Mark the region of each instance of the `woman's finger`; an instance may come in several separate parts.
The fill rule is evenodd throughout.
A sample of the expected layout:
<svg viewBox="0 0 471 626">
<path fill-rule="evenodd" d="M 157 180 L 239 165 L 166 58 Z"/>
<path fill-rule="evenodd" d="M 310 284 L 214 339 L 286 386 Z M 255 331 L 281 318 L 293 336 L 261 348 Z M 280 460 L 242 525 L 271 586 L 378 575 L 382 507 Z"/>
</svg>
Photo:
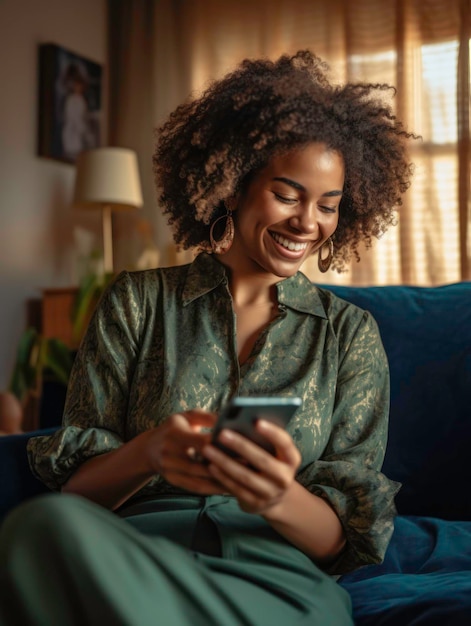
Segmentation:
<svg viewBox="0 0 471 626">
<path fill-rule="evenodd" d="M 264 476 L 228 457 L 214 447 L 214 462 L 210 462 L 209 469 L 214 478 L 222 487 L 224 491 L 235 497 L 238 501 L 240 508 L 246 512 L 257 514 L 262 514 L 280 500 L 291 481 L 286 481 L 286 487 L 283 487 Z M 218 455 L 226 456 L 226 460 L 220 465 Z"/>
<path fill-rule="evenodd" d="M 217 421 L 217 414 L 201 410 L 194 409 L 196 410 L 186 411 L 181 413 L 184 415 L 192 428 L 197 428 L 212 429 Z"/>
<path fill-rule="evenodd" d="M 169 449 L 182 450 L 186 451 L 189 448 L 194 448 L 199 451 L 211 438 L 211 433 L 208 426 L 203 425 L 212 423 L 212 418 L 211 414 L 205 413 L 195 414 L 198 412 L 192 412 L 191 416 L 184 414 L 173 414 L 160 426 L 155 429 L 158 433 L 159 440 Z"/>
<path fill-rule="evenodd" d="M 209 471 L 231 494 L 238 498 L 240 503 L 242 498 L 246 503 L 257 501 L 261 503 L 275 498 L 288 487 L 293 478 L 293 473 L 289 468 L 266 453 L 262 451 L 267 461 L 272 466 L 269 470 L 266 463 L 262 471 L 252 465 L 230 457 L 214 446 L 208 446 L 202 450 L 209 462 Z"/>
<path fill-rule="evenodd" d="M 243 510 L 253 510 L 262 508 L 266 501 L 271 499 L 272 496 L 267 484 L 260 483 L 256 485 L 252 480 L 241 481 L 228 474 L 218 466 L 214 464 L 209 464 L 210 471 L 214 479 L 223 487 L 225 491 L 229 493 L 237 499 Z"/>
<path fill-rule="evenodd" d="M 301 461 L 301 457 L 299 452 L 293 441 L 291 436 L 287 431 L 272 423 L 266 420 L 261 419 L 256 422 L 255 429 L 274 446 L 276 453 L 276 457 L 281 460 L 297 469 Z"/>
<path fill-rule="evenodd" d="M 261 434 L 275 447 L 276 457 L 270 454 L 260 446 L 254 443 L 247 438 L 234 431 L 225 428 L 220 434 L 218 439 L 225 447 L 230 449 L 247 463 L 264 474 L 271 474 L 275 480 L 278 476 L 282 480 L 285 473 L 283 466 L 288 465 L 291 469 L 292 474 L 296 470 L 300 462 L 300 455 L 292 440 L 290 435 L 282 429 L 267 422 L 269 428 L 265 430 L 263 426 L 260 429 Z"/>
</svg>

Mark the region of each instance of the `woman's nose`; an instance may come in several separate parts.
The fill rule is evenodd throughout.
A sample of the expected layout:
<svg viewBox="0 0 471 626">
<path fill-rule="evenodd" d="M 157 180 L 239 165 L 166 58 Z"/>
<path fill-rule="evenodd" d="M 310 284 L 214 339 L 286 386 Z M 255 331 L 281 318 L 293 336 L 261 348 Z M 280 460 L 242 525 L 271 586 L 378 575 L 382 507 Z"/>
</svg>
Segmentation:
<svg viewBox="0 0 471 626">
<path fill-rule="evenodd" d="M 302 206 L 297 213 L 290 218 L 289 223 L 292 228 L 299 232 L 311 234 L 318 229 L 316 214 L 316 207 L 312 204 Z"/>
</svg>

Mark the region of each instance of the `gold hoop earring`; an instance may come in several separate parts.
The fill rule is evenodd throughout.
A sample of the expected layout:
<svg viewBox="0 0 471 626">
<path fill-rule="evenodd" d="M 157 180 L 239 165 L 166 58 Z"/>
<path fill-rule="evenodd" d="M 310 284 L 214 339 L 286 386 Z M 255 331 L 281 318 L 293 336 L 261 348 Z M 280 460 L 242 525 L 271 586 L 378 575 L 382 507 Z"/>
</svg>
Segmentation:
<svg viewBox="0 0 471 626">
<path fill-rule="evenodd" d="M 214 221 L 211 225 L 209 234 L 211 249 L 214 254 L 223 254 L 227 252 L 232 245 L 234 237 L 234 223 L 231 210 L 227 209 L 226 215 L 221 216 Z M 219 239 L 214 238 L 216 225 L 224 219 L 226 220 L 223 233 Z"/>
<path fill-rule="evenodd" d="M 334 246 L 331 236 L 321 246 L 318 251 L 318 266 L 319 270 L 323 273 L 327 272 L 331 265 L 333 257 L 334 251 Z M 322 256 L 323 249 L 325 245 L 328 245 L 328 254 L 324 259 Z"/>
</svg>

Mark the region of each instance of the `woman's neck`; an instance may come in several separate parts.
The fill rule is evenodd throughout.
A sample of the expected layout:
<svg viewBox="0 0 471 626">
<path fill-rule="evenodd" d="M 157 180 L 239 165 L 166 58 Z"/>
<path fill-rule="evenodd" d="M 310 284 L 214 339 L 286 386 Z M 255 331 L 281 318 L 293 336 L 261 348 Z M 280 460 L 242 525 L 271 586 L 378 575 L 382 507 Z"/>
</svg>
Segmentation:
<svg viewBox="0 0 471 626">
<path fill-rule="evenodd" d="M 270 303 L 277 304 L 277 293 L 276 284 L 280 279 L 272 275 L 261 272 L 259 274 L 252 272 L 247 272 L 240 268 L 234 268 L 224 263 L 224 259 L 221 257 L 220 262 L 228 269 L 229 287 L 233 301 L 236 305 L 241 307 L 252 306 L 258 306 Z"/>
<path fill-rule="evenodd" d="M 282 278 L 265 271 L 254 263 L 245 263 L 236 255 L 231 255 L 232 249 L 229 253 L 221 255 L 216 255 L 219 262 L 225 266 L 228 275 L 230 291 L 235 304 L 242 307 L 266 304 L 270 302 L 277 305 L 277 292 L 276 285 Z"/>
</svg>

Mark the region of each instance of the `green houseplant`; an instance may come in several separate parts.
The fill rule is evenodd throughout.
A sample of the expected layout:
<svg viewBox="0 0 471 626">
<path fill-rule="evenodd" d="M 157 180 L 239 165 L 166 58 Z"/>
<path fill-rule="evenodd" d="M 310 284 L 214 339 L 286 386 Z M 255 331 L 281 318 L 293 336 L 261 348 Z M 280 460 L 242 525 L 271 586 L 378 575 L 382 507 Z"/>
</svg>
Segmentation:
<svg viewBox="0 0 471 626">
<path fill-rule="evenodd" d="M 7 390 L 0 392 L 0 434 L 13 434 L 34 428 L 37 424 L 44 377 L 67 386 L 73 362 L 73 355 L 69 347 L 57 338 L 46 338 L 33 327 L 29 327 L 24 331 L 19 340 L 14 367 Z M 92 313 L 102 293 L 113 277 L 113 273 L 96 272 L 92 269 L 81 279 L 71 313 L 71 319 L 74 338 L 78 341 L 83 334 Z"/>
<path fill-rule="evenodd" d="M 72 309 L 71 316 L 74 339 L 80 339 L 103 292 L 114 276 L 113 273 L 98 274 L 90 271 L 80 282 L 78 290 Z"/>
<path fill-rule="evenodd" d="M 73 357 L 68 347 L 61 340 L 54 338 L 46 338 L 34 328 L 28 327 L 21 336 L 18 345 L 15 363 L 7 390 L 0 393 L 0 431 L 9 434 L 21 431 L 30 425 L 36 425 L 37 421 L 43 382 L 45 374 L 61 384 L 67 385 L 73 361 Z"/>
</svg>

